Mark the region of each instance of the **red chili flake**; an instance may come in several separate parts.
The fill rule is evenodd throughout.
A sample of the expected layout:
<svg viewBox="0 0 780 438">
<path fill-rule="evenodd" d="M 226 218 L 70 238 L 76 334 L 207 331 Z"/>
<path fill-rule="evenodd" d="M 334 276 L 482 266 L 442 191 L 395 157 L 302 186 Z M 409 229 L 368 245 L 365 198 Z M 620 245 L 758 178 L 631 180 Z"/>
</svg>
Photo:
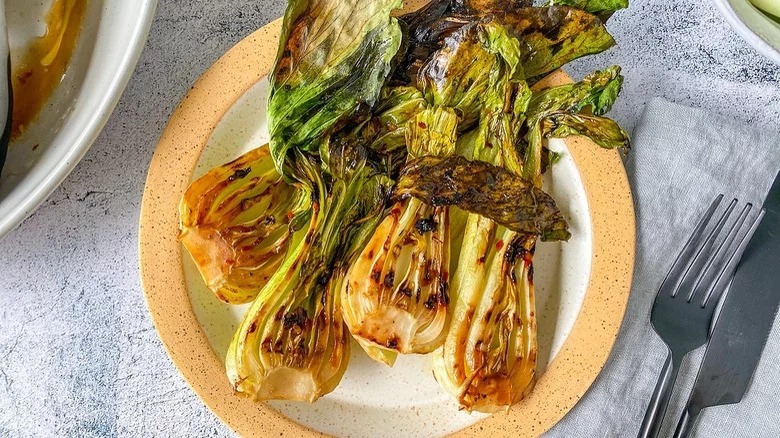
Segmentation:
<svg viewBox="0 0 780 438">
<path fill-rule="evenodd" d="M 390 288 L 392 288 L 394 284 L 394 273 L 395 272 L 391 271 L 387 273 L 385 277 L 384 282 L 385 287 Z"/>
<path fill-rule="evenodd" d="M 503 248 L 504 244 L 503 240 L 499 240 L 496 244 L 496 250 L 501 250 Z"/>
<path fill-rule="evenodd" d="M 33 75 L 33 70 L 26 70 L 18 75 L 17 77 L 21 84 L 25 84 L 29 78 Z"/>
<path fill-rule="evenodd" d="M 423 122 L 418 122 L 418 126 L 423 129 L 426 129 L 427 127 L 427 125 Z"/>
<path fill-rule="evenodd" d="M 231 175 L 228 177 L 228 181 L 232 182 L 245 177 L 251 172 L 251 167 L 247 167 L 249 168 L 238 169 Z"/>
</svg>

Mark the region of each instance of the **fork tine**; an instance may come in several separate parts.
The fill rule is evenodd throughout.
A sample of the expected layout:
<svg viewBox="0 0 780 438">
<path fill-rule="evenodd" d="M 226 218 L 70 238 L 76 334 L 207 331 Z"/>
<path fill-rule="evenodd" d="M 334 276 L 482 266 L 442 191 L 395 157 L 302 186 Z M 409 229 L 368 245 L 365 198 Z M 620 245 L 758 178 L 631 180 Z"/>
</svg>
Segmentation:
<svg viewBox="0 0 780 438">
<path fill-rule="evenodd" d="M 679 284 L 693 260 L 695 252 L 699 246 L 703 234 L 725 195 L 719 194 L 714 200 L 706 212 L 702 217 L 683 248 L 677 256 L 672 266 L 663 281 L 658 291 L 658 295 L 667 294 L 674 295 Z"/>
<path fill-rule="evenodd" d="M 762 209 L 757 216 L 752 222 L 737 246 L 732 253 L 723 269 L 720 270 L 719 274 L 712 285 L 705 290 L 704 296 L 701 305 L 702 309 L 706 307 L 709 301 L 713 301 L 716 305 L 720 298 L 727 288 L 731 280 L 739 262 L 750 240 L 760 223 L 765 213 L 765 209 Z"/>
<path fill-rule="evenodd" d="M 719 237 L 723 228 L 728 221 L 737 203 L 737 199 L 733 199 L 718 219 L 715 225 L 707 234 L 705 239 L 697 245 L 695 254 L 688 263 L 680 279 L 676 284 L 674 289 L 671 293 L 674 298 L 679 290 L 683 290 L 688 291 L 693 289 L 693 285 L 697 282 L 699 275 L 704 271 L 704 267 L 707 263 L 712 253 L 711 251 Z"/>
<path fill-rule="evenodd" d="M 741 229 L 748 215 L 752 208 L 752 204 L 748 203 L 743 208 L 738 217 L 730 227 L 726 233 L 726 237 L 721 241 L 717 248 L 710 256 L 704 268 L 699 271 L 696 281 L 688 294 L 687 301 L 690 303 L 697 294 L 701 294 L 702 290 L 707 292 L 729 260 L 731 255 L 728 251 Z"/>
</svg>

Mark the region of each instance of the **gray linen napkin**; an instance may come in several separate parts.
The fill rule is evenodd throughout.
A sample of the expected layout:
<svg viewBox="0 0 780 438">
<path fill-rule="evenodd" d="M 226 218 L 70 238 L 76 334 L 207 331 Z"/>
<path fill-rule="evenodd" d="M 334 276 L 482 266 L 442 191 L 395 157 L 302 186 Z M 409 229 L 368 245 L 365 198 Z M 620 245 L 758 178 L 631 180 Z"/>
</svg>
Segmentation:
<svg viewBox="0 0 780 438">
<path fill-rule="evenodd" d="M 633 147 L 625 163 L 633 191 L 637 218 L 637 254 L 634 282 L 623 325 L 609 360 L 593 386 L 568 415 L 548 433 L 548 437 L 635 437 L 665 357 L 665 347 L 649 326 L 649 314 L 657 289 L 698 219 L 718 193 L 758 205 L 762 203 L 780 166 L 780 130 L 754 130 L 748 125 L 655 98 L 647 106 L 633 136 Z M 698 437 L 780 437 L 780 321 L 776 321 L 750 388 L 741 404 L 705 409 L 694 432 Z M 666 419 L 662 436 L 670 436 L 686 400 L 703 353 L 703 348 L 692 353 L 684 363 Z"/>
</svg>

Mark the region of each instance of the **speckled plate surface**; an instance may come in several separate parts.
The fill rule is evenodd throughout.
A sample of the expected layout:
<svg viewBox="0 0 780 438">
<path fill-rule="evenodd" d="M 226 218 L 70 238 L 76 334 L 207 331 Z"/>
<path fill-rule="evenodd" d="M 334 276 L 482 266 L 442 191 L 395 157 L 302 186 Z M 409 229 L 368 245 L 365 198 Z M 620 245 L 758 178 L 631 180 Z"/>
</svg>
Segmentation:
<svg viewBox="0 0 780 438">
<path fill-rule="evenodd" d="M 223 356 L 245 308 L 220 303 L 206 288 L 190 259 L 178 241 L 178 204 L 189 182 L 210 169 L 266 142 L 265 109 L 268 87 L 266 76 L 274 60 L 282 20 L 277 20 L 245 39 L 218 61 L 194 86 L 172 116 L 151 163 L 142 206 L 140 226 L 141 275 L 150 311 L 161 338 L 173 361 L 193 389 L 222 420 L 243 436 L 312 436 L 322 433 L 340 436 L 440 436 L 455 434 L 462 436 L 538 436 L 562 418 L 590 386 L 606 360 L 620 326 L 630 288 L 634 257 L 634 214 L 628 182 L 619 155 L 579 138 L 552 141 L 550 146 L 564 153 L 564 159 L 554 167 L 545 184 L 569 219 L 574 238 L 566 244 L 540 244 L 535 261 L 541 374 L 533 394 L 506 414 L 486 415 L 462 413 L 431 377 L 426 356 L 401 357 L 393 369 L 369 360 L 359 348 L 353 348 L 349 367 L 339 388 L 313 405 L 281 402 L 258 404 L 235 395 L 224 373 Z M 546 79 L 554 84 L 570 80 L 560 72 Z M 617 217 L 622 226 L 613 227 Z"/>
</svg>

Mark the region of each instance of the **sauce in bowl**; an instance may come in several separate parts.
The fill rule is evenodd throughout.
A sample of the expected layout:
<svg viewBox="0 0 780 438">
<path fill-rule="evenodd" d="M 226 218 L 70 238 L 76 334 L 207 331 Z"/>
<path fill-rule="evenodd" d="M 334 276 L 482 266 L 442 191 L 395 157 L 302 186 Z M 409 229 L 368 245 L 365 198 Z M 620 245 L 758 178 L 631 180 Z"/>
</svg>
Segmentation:
<svg viewBox="0 0 780 438">
<path fill-rule="evenodd" d="M 31 42 L 26 52 L 21 58 L 21 62 L 13 66 L 12 83 L 14 92 L 12 137 L 18 137 L 36 117 L 63 78 L 81 31 L 87 0 L 55 0 L 47 16 L 46 25 L 47 29 L 45 34 Z"/>
</svg>

